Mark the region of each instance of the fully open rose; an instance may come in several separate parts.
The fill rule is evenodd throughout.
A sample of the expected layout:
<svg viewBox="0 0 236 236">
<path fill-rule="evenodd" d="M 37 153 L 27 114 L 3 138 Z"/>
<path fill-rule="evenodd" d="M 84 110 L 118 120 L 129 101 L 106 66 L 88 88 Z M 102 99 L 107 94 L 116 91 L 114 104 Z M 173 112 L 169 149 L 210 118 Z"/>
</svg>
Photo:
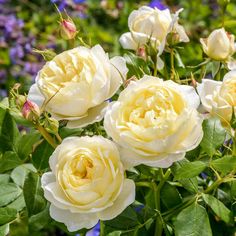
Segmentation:
<svg viewBox="0 0 236 236">
<path fill-rule="evenodd" d="M 36 83 L 32 86 L 29 92 L 28 99 L 34 102 L 43 109 L 51 113 L 53 117 L 59 120 L 69 120 L 68 125 L 69 128 L 80 127 L 99 121 L 103 118 L 106 107 L 108 103 L 106 100 L 113 96 L 120 86 L 122 82 L 122 78 L 126 77 L 127 70 L 124 59 L 120 57 L 115 57 L 110 60 L 108 56 L 100 46 L 97 45 L 90 49 L 81 46 L 64 52 L 58 55 L 52 60 L 46 63 L 46 64 L 39 72 L 36 79 Z"/>
<path fill-rule="evenodd" d="M 141 80 L 131 83 L 125 90 L 121 92 L 118 101 L 113 103 L 110 107 L 105 116 L 105 131 L 120 145 L 121 157 L 126 167 L 135 166 L 141 164 L 145 164 L 149 166 L 160 167 L 168 167 L 174 162 L 184 158 L 186 152 L 195 148 L 200 142 L 203 136 L 202 126 L 202 119 L 196 110 L 199 104 L 199 98 L 195 91 L 192 87 L 184 85 L 180 85 L 171 81 L 164 81 L 158 78 L 150 76 L 144 76 Z"/>
<path fill-rule="evenodd" d="M 50 211 L 51 217 L 57 221 L 64 223 L 67 227 L 69 231 L 75 231 L 82 228 L 90 228 L 96 225 L 99 220 L 108 220 L 112 219 L 118 215 L 129 205 L 135 200 L 135 186 L 133 181 L 125 178 L 123 166 L 120 160 L 119 154 L 115 144 L 111 141 L 100 136 L 86 137 L 70 137 L 63 140 L 62 144 L 58 146 L 50 158 L 50 167 L 52 172 L 43 173 L 42 180 L 42 185 L 46 199 L 51 202 Z"/>
</svg>

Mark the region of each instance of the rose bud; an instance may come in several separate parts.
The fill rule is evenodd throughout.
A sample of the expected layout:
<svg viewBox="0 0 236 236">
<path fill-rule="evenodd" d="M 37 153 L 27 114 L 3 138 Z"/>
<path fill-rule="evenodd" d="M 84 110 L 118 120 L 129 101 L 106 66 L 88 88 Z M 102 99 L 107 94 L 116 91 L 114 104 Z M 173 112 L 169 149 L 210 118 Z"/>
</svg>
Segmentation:
<svg viewBox="0 0 236 236">
<path fill-rule="evenodd" d="M 76 34 L 77 34 L 77 30 L 75 25 L 72 19 L 68 17 L 68 19 L 62 19 L 60 25 L 61 23 L 60 28 L 60 35 L 63 39 L 67 40 L 71 40 L 71 39 L 75 38 Z"/>
<path fill-rule="evenodd" d="M 145 46 L 140 46 L 137 50 L 136 54 L 140 57 L 144 59 L 145 61 L 147 57 L 146 49 Z"/>
<path fill-rule="evenodd" d="M 23 106 L 22 110 L 22 114 L 24 118 L 30 121 L 34 121 L 38 119 L 40 115 L 40 110 L 38 106 L 38 105 L 33 102 L 29 100 L 26 100 L 26 101 Z"/>
<path fill-rule="evenodd" d="M 202 43 L 203 50 L 207 55 L 209 57 L 215 60 L 223 61 L 227 60 L 233 55 L 235 51 L 234 40 L 234 35 L 232 35 L 226 32 L 224 28 L 219 29 L 215 30 L 209 35 L 209 37 L 204 39 L 202 38 L 200 39 L 201 45 Z"/>
</svg>

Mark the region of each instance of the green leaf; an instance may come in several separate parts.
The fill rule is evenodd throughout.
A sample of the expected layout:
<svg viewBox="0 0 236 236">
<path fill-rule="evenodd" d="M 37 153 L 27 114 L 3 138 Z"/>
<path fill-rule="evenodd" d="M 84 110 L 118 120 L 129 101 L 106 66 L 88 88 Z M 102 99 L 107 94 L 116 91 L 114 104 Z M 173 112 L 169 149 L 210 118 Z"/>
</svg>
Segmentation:
<svg viewBox="0 0 236 236">
<path fill-rule="evenodd" d="M 19 133 L 18 129 L 14 120 L 10 114 L 8 110 L 6 110 L 2 121 L 2 125 L 0 131 L 0 150 L 3 151 L 14 150 L 15 148 L 14 146 L 19 135 Z M 2 109 L 1 107 L 0 110 Z"/>
<path fill-rule="evenodd" d="M 6 171 L 10 170 L 14 168 L 22 163 L 18 156 L 15 152 L 10 151 L 6 151 L 8 152 L 5 152 L 3 156 L 0 156 L 0 164 L 1 162 L 0 169 L 0 173 L 2 173 Z"/>
<path fill-rule="evenodd" d="M 9 108 L 9 104 L 8 97 L 3 98 L 0 102 L 0 108 L 2 108 L 3 110 L 7 110 L 5 109 Z"/>
<path fill-rule="evenodd" d="M 174 54 L 175 56 L 175 58 L 177 62 L 178 67 L 185 68 L 185 66 L 180 56 L 180 55 L 176 49 Z"/>
<path fill-rule="evenodd" d="M 108 221 L 104 221 L 104 224 L 111 227 L 115 229 L 122 230 L 126 230 L 134 227 L 139 224 L 136 212 L 130 207 L 129 207 L 125 209 L 120 215 L 113 219 Z M 125 221 L 125 225 L 124 223 Z"/>
<path fill-rule="evenodd" d="M 15 168 L 11 173 L 11 177 L 12 179 L 18 186 L 23 187 L 25 179 L 27 175 L 30 171 L 36 172 L 36 170 L 32 164 L 28 163 L 27 164 L 23 164 Z"/>
<path fill-rule="evenodd" d="M 211 119 L 204 120 L 203 124 L 203 128 L 204 134 L 203 138 L 200 144 L 200 145 L 203 149 L 208 155 L 213 156 L 219 146 L 223 144 L 225 139 L 226 133 L 225 129 L 222 126 L 220 120 L 215 118 L 211 118 Z"/>
<path fill-rule="evenodd" d="M 20 159 L 24 160 L 32 153 L 33 149 L 33 145 L 37 142 L 38 142 L 40 138 L 40 134 L 38 132 L 34 132 L 34 133 L 27 134 L 22 136 L 17 143 L 16 147 L 18 155 L 20 158 Z"/>
<path fill-rule="evenodd" d="M 202 194 L 203 198 L 206 203 L 213 211 L 217 216 L 225 222 L 229 224 L 229 223 L 233 223 L 233 220 L 231 211 L 220 201 L 214 197 L 208 194 Z"/>
<path fill-rule="evenodd" d="M 178 182 L 182 184 L 183 187 L 191 193 L 197 193 L 198 191 L 198 182 L 197 177 L 192 177 L 194 178 L 184 179 L 180 179 Z M 172 165 L 171 170 L 173 175 L 175 176 L 176 172 L 187 163 L 189 163 L 189 161 L 185 159 L 182 160 L 177 162 L 176 162 Z"/>
<path fill-rule="evenodd" d="M 48 168 L 49 158 L 53 152 L 54 150 L 48 142 L 44 141 L 39 145 L 38 145 L 32 155 L 32 162 L 36 169 L 38 170 L 42 170 Z"/>
<path fill-rule="evenodd" d="M 30 172 L 26 178 L 25 181 L 23 188 L 23 192 L 27 209 L 29 217 L 30 216 L 31 216 L 38 213 L 44 209 L 46 203 L 43 196 L 43 191 L 41 187 L 41 184 L 40 177 L 36 174 L 32 172 Z"/>
<path fill-rule="evenodd" d="M 15 200 L 6 206 L 8 206 L 10 208 L 16 209 L 18 212 L 22 210 L 25 206 L 25 202 L 23 194 L 19 194 L 21 195 Z"/>
<path fill-rule="evenodd" d="M 4 236 L 8 235 L 9 231 L 9 224 L 5 224 L 5 225 L 0 226 L 0 236 Z"/>
<path fill-rule="evenodd" d="M 176 180 L 190 178 L 194 177 L 198 175 L 206 168 L 206 164 L 204 162 L 198 161 L 194 161 L 196 162 L 188 162 L 184 163 L 182 167 L 181 167 L 175 172 L 174 179 Z"/>
<path fill-rule="evenodd" d="M 211 162 L 211 165 L 218 171 L 224 173 L 222 174 L 226 174 L 230 172 L 235 169 L 236 169 L 236 156 L 225 156 L 223 157 L 218 159 Z"/>
<path fill-rule="evenodd" d="M 114 231 L 108 234 L 106 235 L 109 236 L 120 236 L 122 233 L 122 231 Z"/>
<path fill-rule="evenodd" d="M 14 200 L 20 195 L 22 191 L 21 190 L 18 186 L 13 183 L 9 183 L 5 184 L 1 184 L 0 193 L 0 206 L 4 206 L 8 204 Z"/>
<path fill-rule="evenodd" d="M 175 235 L 178 236 L 212 236 L 212 233 L 207 213 L 204 207 L 203 207 L 196 203 L 193 203 L 193 204 L 184 209 L 178 214 L 174 224 Z"/>
<path fill-rule="evenodd" d="M 10 179 L 10 175 L 8 174 L 0 174 L 0 184 L 4 183 L 8 183 Z"/>
<path fill-rule="evenodd" d="M 3 225 L 7 223 L 12 221 L 13 220 L 17 217 L 17 211 L 14 209 L 7 207 L 3 207 L 5 208 L 0 208 L 0 225 Z"/>
<path fill-rule="evenodd" d="M 175 206 L 181 203 L 182 201 L 181 197 L 176 187 L 173 186 L 167 182 L 166 182 L 161 189 L 160 196 L 161 196 L 161 200 L 167 209 L 170 209 Z"/>
<path fill-rule="evenodd" d="M 6 109 L 1 107 L 6 105 L 2 103 L 4 102 L 2 100 L 1 102 L 0 105 L 1 103 L 0 110 L 0 134 L 1 132 L 3 123 L 6 112 Z"/>
<path fill-rule="evenodd" d="M 230 184 L 230 194 L 232 199 L 236 198 L 236 180 L 232 181 L 228 184 Z"/>
<path fill-rule="evenodd" d="M 51 220 L 49 213 L 49 204 L 44 210 L 37 214 L 30 217 L 29 220 L 29 231 L 32 232 L 38 231 L 45 227 Z"/>
<path fill-rule="evenodd" d="M 214 78 L 218 72 L 220 68 L 221 62 L 217 61 L 213 61 L 212 63 L 211 61 L 211 65 L 212 77 Z"/>
<path fill-rule="evenodd" d="M 127 77 L 129 78 L 133 76 L 137 76 L 135 77 L 139 78 L 143 77 L 144 74 L 150 74 L 149 63 L 142 58 L 137 56 L 134 54 L 130 52 L 129 52 L 125 54 L 124 57 L 126 61 L 127 68 L 129 69 Z"/>
<path fill-rule="evenodd" d="M 82 128 L 72 129 L 64 127 L 59 130 L 59 136 L 60 134 L 61 138 L 65 138 L 69 136 L 81 136 L 81 135 L 84 130 Z"/>
</svg>

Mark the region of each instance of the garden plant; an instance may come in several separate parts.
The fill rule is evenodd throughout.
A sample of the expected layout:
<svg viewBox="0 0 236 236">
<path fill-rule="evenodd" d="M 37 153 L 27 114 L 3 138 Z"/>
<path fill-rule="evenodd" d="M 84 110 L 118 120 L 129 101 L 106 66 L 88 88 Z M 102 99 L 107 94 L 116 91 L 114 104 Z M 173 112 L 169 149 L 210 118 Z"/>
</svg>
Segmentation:
<svg viewBox="0 0 236 236">
<path fill-rule="evenodd" d="M 148 1 L 82 0 L 20 1 L 0 0 L 0 140 L 0 236 L 49 235 L 153 236 L 233 236 L 236 232 L 235 222 L 236 216 L 236 57 L 236 3 L 232 0 L 163 1 L 159 0 Z"/>
</svg>

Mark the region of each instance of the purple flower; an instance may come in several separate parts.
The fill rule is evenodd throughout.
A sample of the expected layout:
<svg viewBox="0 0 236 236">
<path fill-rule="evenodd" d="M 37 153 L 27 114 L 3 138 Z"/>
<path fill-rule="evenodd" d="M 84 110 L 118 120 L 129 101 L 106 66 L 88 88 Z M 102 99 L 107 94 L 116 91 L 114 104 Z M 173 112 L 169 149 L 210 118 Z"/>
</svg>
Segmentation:
<svg viewBox="0 0 236 236">
<path fill-rule="evenodd" d="M 0 70 L 0 84 L 4 84 L 6 80 L 7 76 L 6 71 L 4 70 Z"/>
<path fill-rule="evenodd" d="M 41 68 L 42 67 L 42 63 L 41 63 L 25 62 L 24 67 L 24 71 L 29 74 L 35 76 Z"/>
<path fill-rule="evenodd" d="M 200 174 L 203 179 L 207 179 L 207 177 L 208 177 L 206 173 L 203 172 Z"/>
<path fill-rule="evenodd" d="M 168 8 L 163 4 L 164 3 L 160 0 L 152 0 L 149 4 L 150 7 L 153 8 L 158 8 L 159 10 L 163 10 Z"/>
<path fill-rule="evenodd" d="M 59 11 L 63 11 L 65 9 L 66 5 L 67 5 L 66 0 L 51 0 L 51 3 L 58 4 L 58 7 Z"/>
<path fill-rule="evenodd" d="M 13 63 L 14 63 L 18 60 L 16 59 L 20 59 L 24 57 L 24 51 L 21 45 L 16 45 L 16 46 L 11 48 L 10 51 L 10 57 Z"/>
<path fill-rule="evenodd" d="M 100 232 L 100 223 L 98 223 L 94 228 L 86 233 L 86 236 L 99 236 Z"/>
<path fill-rule="evenodd" d="M 22 28 L 23 28 L 24 24 L 23 20 L 19 19 L 17 19 L 14 15 L 10 15 L 6 21 L 5 22 L 5 29 L 7 33 L 12 33 L 15 31 L 13 30 L 18 30 Z"/>
<path fill-rule="evenodd" d="M 74 0 L 72 1 L 76 4 L 81 4 L 87 1 L 85 0 Z"/>
<path fill-rule="evenodd" d="M 6 90 L 0 89 L 0 97 L 6 97 L 7 95 L 7 94 Z"/>
</svg>

